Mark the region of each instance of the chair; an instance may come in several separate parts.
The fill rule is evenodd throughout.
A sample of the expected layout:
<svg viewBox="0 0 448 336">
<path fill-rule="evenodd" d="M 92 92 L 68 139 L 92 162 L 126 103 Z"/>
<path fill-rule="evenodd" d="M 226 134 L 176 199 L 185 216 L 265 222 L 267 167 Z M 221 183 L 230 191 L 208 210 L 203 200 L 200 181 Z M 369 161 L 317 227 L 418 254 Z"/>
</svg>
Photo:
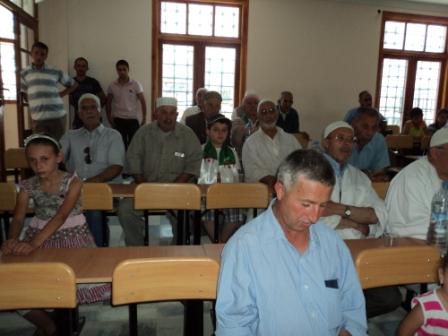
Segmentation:
<svg viewBox="0 0 448 336">
<path fill-rule="evenodd" d="M 386 137 L 386 141 L 389 149 L 391 150 L 395 150 L 412 149 L 413 147 L 413 137 L 410 135 L 387 135 Z"/>
<path fill-rule="evenodd" d="M 267 208 L 269 201 L 269 193 L 268 188 L 265 184 L 259 183 L 235 183 L 237 184 L 218 183 L 209 186 L 207 191 L 206 200 L 206 210 L 218 210 L 231 208 L 248 209 L 253 208 L 256 216 L 257 208 Z M 215 211 L 215 219 L 214 242 L 219 243 L 218 213 Z"/>
<path fill-rule="evenodd" d="M 386 247 L 364 250 L 357 257 L 355 262 L 361 284 L 363 289 L 394 285 L 438 282 L 437 272 L 440 262 L 441 255 L 440 250 L 432 246 L 423 245 L 418 247 L 402 246 Z"/>
<path fill-rule="evenodd" d="M 113 205 L 113 196 L 111 187 L 106 183 L 84 183 L 83 186 L 81 203 L 84 210 L 102 210 L 102 214 L 103 218 L 107 216 L 107 212 L 111 212 L 114 210 Z M 102 228 L 103 237 L 105 237 L 103 245 L 108 247 L 108 239 L 107 239 L 109 231 L 107 222 L 104 219 L 102 222 L 103 225 Z"/>
<path fill-rule="evenodd" d="M 15 179 L 15 183 L 19 183 L 19 170 L 24 169 L 30 168 L 26 157 L 24 148 L 10 148 L 5 151 L 4 157 L 5 163 L 5 169 L 13 170 L 13 172 Z"/>
<path fill-rule="evenodd" d="M 373 188 L 380 198 L 384 200 L 386 197 L 387 192 L 389 187 L 389 182 L 373 182 L 372 185 Z"/>
<path fill-rule="evenodd" d="M 421 141 L 421 145 L 420 143 L 422 153 L 426 153 L 428 151 L 430 143 L 431 137 L 431 135 L 424 135 Z"/>
<path fill-rule="evenodd" d="M 0 310 L 58 308 L 63 308 L 64 316 L 67 319 L 58 320 L 58 326 L 60 334 L 71 335 L 73 326 L 72 316 L 77 305 L 75 276 L 73 271 L 68 265 L 61 263 L 42 263 L 33 262 L 29 263 L 4 263 L 0 264 Z"/>
<path fill-rule="evenodd" d="M 116 305 L 129 304 L 130 335 L 137 335 L 137 303 L 159 301 L 184 300 L 215 300 L 219 267 L 217 262 L 208 258 L 150 258 L 129 260 L 122 262 L 114 269 L 112 280 L 112 303 Z M 201 329 L 195 335 L 203 334 L 202 329 L 202 324 L 194 326 Z M 186 325 L 184 329 L 185 334 L 188 329 Z M 201 317 L 204 312 L 200 312 Z"/>
<path fill-rule="evenodd" d="M 301 145 L 303 149 L 306 149 L 308 146 L 310 140 L 308 135 L 307 134 L 303 132 L 298 132 L 300 133 L 293 133 L 294 136 Z"/>
<path fill-rule="evenodd" d="M 134 208 L 138 210 L 145 210 L 145 245 L 149 245 L 149 233 L 148 210 L 179 210 L 177 216 L 178 225 L 177 236 L 177 244 L 190 244 L 188 220 L 188 210 L 196 210 L 195 221 L 194 243 L 199 244 L 200 236 L 200 232 L 198 212 L 201 210 L 201 190 L 196 184 L 186 183 L 141 183 L 136 187 L 135 192 Z"/>
<path fill-rule="evenodd" d="M 396 125 L 387 125 L 386 130 L 386 131 L 390 131 L 387 133 L 390 133 L 392 135 L 399 135 L 400 133 L 400 126 Z"/>
<path fill-rule="evenodd" d="M 14 183 L 0 183 L 0 212 L 3 224 L 2 226 L 0 221 L 0 244 L 7 239 L 9 230 L 9 219 L 13 213 L 15 207 L 16 201 L 17 192 L 16 191 L 16 187 Z"/>
</svg>

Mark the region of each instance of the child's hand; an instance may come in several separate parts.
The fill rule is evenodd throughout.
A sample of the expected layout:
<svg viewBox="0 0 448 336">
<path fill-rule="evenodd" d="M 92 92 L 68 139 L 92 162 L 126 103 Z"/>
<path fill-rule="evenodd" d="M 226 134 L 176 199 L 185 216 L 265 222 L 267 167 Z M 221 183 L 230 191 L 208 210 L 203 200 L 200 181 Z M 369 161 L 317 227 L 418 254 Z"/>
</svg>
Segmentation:
<svg viewBox="0 0 448 336">
<path fill-rule="evenodd" d="M 14 247 L 18 244 L 18 240 L 16 239 L 8 239 L 2 244 L 1 248 L 2 252 L 6 255 L 12 254 L 13 252 Z"/>
<path fill-rule="evenodd" d="M 17 243 L 12 252 L 12 254 L 17 255 L 27 255 L 31 253 L 35 248 L 34 246 L 27 242 L 21 242 Z"/>
</svg>

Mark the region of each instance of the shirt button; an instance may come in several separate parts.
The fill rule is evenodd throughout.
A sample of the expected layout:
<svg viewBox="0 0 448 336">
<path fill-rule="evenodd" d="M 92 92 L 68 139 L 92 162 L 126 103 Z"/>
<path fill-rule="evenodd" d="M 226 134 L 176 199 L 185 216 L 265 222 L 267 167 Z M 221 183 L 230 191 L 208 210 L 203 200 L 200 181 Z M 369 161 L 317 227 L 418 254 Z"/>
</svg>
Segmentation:
<svg viewBox="0 0 448 336">
<path fill-rule="evenodd" d="M 312 311 L 311 316 L 314 318 L 316 318 L 316 314 L 313 312 Z"/>
<path fill-rule="evenodd" d="M 304 289 L 308 290 L 309 286 L 308 285 L 304 285 Z"/>
</svg>

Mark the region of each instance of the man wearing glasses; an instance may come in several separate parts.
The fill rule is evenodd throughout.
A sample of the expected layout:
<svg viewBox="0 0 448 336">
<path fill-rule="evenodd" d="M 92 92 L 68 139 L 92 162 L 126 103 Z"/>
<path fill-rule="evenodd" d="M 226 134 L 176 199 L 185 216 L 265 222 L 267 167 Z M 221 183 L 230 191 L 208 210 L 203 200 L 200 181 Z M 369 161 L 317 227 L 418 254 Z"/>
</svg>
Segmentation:
<svg viewBox="0 0 448 336">
<path fill-rule="evenodd" d="M 123 141 L 119 132 L 111 128 L 105 127 L 101 122 L 101 106 L 99 98 L 95 94 L 85 93 L 79 99 L 78 104 L 79 116 L 84 126 L 75 130 L 70 130 L 62 137 L 61 142 L 67 170 L 72 172 L 76 172 L 81 179 L 86 182 L 104 182 L 121 183 L 121 173 L 124 165 L 125 151 Z M 85 213 L 89 227 L 96 242 L 97 246 L 107 246 L 107 238 L 104 234 L 103 226 L 107 229 L 106 221 L 101 211 L 86 211 Z"/>
<path fill-rule="evenodd" d="M 322 143 L 325 157 L 332 166 L 336 181 L 330 199 L 324 208 L 321 219 L 328 226 L 334 229 L 344 239 L 357 239 L 369 237 L 378 238 L 383 234 L 387 219 L 387 214 L 384 202 L 378 196 L 372 187 L 370 179 L 359 169 L 349 164 L 348 161 L 351 155 L 355 138 L 353 128 L 347 123 L 343 121 L 337 121 L 330 124 L 324 129 Z M 365 291 L 367 317 L 369 318 L 395 310 L 401 304 L 401 296 L 396 287 L 383 287 Z"/>
<path fill-rule="evenodd" d="M 285 132 L 280 128 L 276 126 L 279 111 L 276 108 L 275 103 L 271 100 L 263 99 L 259 104 L 257 110 L 258 121 L 260 128 L 251 135 L 244 143 L 242 153 L 242 159 L 246 182 L 258 182 L 265 183 L 272 191 L 276 180 L 276 172 L 279 165 L 291 152 L 302 148 L 294 136 Z"/>
</svg>

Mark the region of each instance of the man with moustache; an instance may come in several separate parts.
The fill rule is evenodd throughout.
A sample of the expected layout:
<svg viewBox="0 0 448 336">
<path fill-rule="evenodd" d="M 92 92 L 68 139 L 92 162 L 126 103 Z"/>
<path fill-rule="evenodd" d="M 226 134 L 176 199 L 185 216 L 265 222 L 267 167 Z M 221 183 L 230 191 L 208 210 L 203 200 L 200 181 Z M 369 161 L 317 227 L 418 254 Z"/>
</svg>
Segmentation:
<svg viewBox="0 0 448 336">
<path fill-rule="evenodd" d="M 271 100 L 265 99 L 259 102 L 257 110 L 258 121 L 260 128 L 249 137 L 244 144 L 242 154 L 243 167 L 245 172 L 245 182 L 260 182 L 265 184 L 272 190 L 276 181 L 276 172 L 279 165 L 291 152 L 301 148 L 299 143 L 294 136 L 285 132 L 280 128 L 276 126 L 279 111 L 276 108 L 275 103 Z"/>
<path fill-rule="evenodd" d="M 363 336 L 367 334 L 367 326 L 363 296 L 357 274 L 348 248 L 336 233 L 318 220 L 325 206 L 329 200 L 335 181 L 331 166 L 320 153 L 312 150 L 297 150 L 290 154 L 281 164 L 278 170 L 275 186 L 276 197 L 265 212 L 239 229 L 226 245 L 222 254 L 216 306 L 217 324 L 216 336 L 251 335 L 255 336 L 288 335 L 316 335 Z"/>
<path fill-rule="evenodd" d="M 328 125 L 324 130 L 322 144 L 324 155 L 332 167 L 336 180 L 331 196 L 323 211 L 321 220 L 336 231 L 342 239 L 359 239 L 368 237 L 377 238 L 383 234 L 387 219 L 387 211 L 384 203 L 378 196 L 372 187 L 370 179 L 361 171 L 348 163 L 352 151 L 354 140 L 354 130 L 347 122 L 337 121 Z M 366 300 L 366 310 L 368 318 L 393 311 L 401 304 L 401 295 L 397 288 L 393 286 L 376 288 L 364 291 Z"/>
<path fill-rule="evenodd" d="M 202 157 L 202 152 L 200 144 L 194 132 L 188 127 L 177 122 L 177 99 L 162 97 L 157 99 L 156 106 L 157 121 L 140 128 L 133 138 L 126 155 L 128 171 L 136 183 L 151 182 L 186 183 L 191 182 L 199 176 Z M 132 199 L 122 199 L 118 211 L 118 216 L 125 235 L 125 241 L 127 245 L 144 245 L 144 223 L 141 217 L 143 212 L 134 210 L 134 203 Z"/>
</svg>

